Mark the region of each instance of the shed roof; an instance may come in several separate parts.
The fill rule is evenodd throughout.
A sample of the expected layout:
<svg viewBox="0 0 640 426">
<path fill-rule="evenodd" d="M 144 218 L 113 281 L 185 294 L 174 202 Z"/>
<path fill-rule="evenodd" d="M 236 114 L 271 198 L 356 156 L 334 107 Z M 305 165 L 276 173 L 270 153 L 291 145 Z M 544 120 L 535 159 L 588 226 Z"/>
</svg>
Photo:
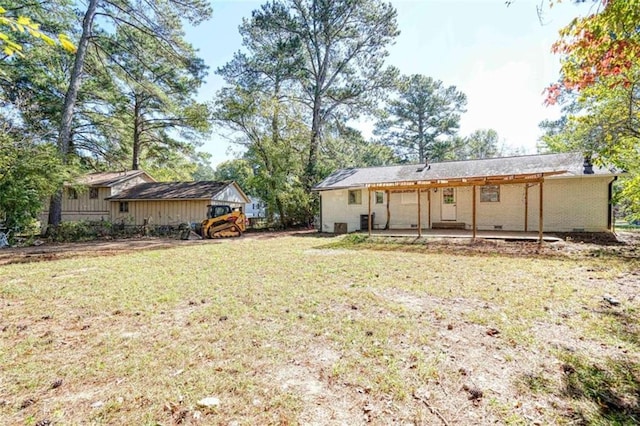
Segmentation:
<svg viewBox="0 0 640 426">
<path fill-rule="evenodd" d="M 460 179 L 479 179 L 487 177 L 528 176 L 538 175 L 575 176 L 610 175 L 617 174 L 603 167 L 593 166 L 593 174 L 589 175 L 584 173 L 584 156 L 580 153 L 570 153 L 530 155 L 476 160 L 450 161 L 429 164 L 405 165 L 378 167 L 341 169 L 333 173 L 313 188 L 317 191 L 354 187 L 360 187 L 375 184 L 400 184 L 404 182 L 433 182 Z"/>
<path fill-rule="evenodd" d="M 146 175 L 150 180 L 155 180 L 143 170 L 130 170 L 128 171 L 102 172 L 91 173 L 81 176 L 75 182 L 79 184 L 95 187 L 111 187 L 118 184 L 141 175 Z"/>
<path fill-rule="evenodd" d="M 236 183 L 232 181 L 194 181 L 192 182 L 157 182 L 143 183 L 127 189 L 111 197 L 106 198 L 109 200 L 207 200 L 214 199 L 229 186 L 233 186 L 246 201 L 244 202 L 251 202 L 248 198 Z"/>
</svg>

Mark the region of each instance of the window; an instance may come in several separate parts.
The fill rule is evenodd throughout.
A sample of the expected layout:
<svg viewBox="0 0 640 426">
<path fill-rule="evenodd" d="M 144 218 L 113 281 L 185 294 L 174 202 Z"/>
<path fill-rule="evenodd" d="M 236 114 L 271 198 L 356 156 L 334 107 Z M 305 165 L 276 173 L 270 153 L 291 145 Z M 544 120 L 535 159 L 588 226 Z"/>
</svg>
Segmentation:
<svg viewBox="0 0 640 426">
<path fill-rule="evenodd" d="M 500 185 L 487 185 L 480 187 L 480 202 L 500 202 Z"/>
<path fill-rule="evenodd" d="M 376 191 L 375 194 L 375 203 L 378 204 L 383 204 L 384 200 L 384 192 Z"/>
<path fill-rule="evenodd" d="M 126 202 L 120 202 L 119 205 L 119 212 L 123 213 L 125 212 L 129 212 L 128 202 L 124 201 Z"/>
<path fill-rule="evenodd" d="M 97 199 L 98 197 L 98 188 L 92 187 L 89 191 L 89 198 L 92 199 Z"/>
<path fill-rule="evenodd" d="M 362 204 L 362 191 L 360 190 L 349 190 L 348 193 L 348 203 L 349 205 L 356 204 Z"/>
<path fill-rule="evenodd" d="M 77 191 L 73 188 L 68 188 L 67 191 L 68 195 L 68 199 L 74 200 L 78 198 L 78 196 Z"/>
</svg>

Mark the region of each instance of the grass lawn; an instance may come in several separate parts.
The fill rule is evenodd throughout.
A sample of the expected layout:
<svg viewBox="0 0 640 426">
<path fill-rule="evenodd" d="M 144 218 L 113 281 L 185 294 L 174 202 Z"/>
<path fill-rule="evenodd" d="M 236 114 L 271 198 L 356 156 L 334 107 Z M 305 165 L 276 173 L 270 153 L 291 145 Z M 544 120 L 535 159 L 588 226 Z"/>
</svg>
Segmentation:
<svg viewBox="0 0 640 426">
<path fill-rule="evenodd" d="M 537 254 L 530 244 L 511 243 L 510 250 L 471 250 L 353 237 L 323 238 L 312 235 L 273 238 L 208 241 L 166 249 L 0 266 L 0 419 L 2 424 L 55 425 L 117 424 L 144 425 L 203 424 L 424 424 L 634 424 L 640 420 L 640 261 L 632 256 L 614 256 L 603 250 L 554 254 L 554 249 Z M 199 403 L 207 397 L 217 398 L 207 405 Z"/>
</svg>

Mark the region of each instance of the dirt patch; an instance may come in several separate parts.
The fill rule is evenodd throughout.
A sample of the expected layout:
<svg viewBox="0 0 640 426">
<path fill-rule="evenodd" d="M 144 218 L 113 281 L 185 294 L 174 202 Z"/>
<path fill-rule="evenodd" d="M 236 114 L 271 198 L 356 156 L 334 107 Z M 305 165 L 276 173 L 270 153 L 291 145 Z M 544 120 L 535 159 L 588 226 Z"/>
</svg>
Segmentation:
<svg viewBox="0 0 640 426">
<path fill-rule="evenodd" d="M 110 256 L 142 250 L 159 250 L 185 246 L 197 246 L 205 244 L 216 244 L 236 242 L 248 239 L 254 239 L 258 240 L 278 238 L 283 236 L 315 234 L 314 230 L 291 230 L 287 231 L 257 232 L 248 232 L 242 238 L 225 239 L 183 240 L 175 239 L 147 237 L 135 239 L 102 240 L 73 243 L 45 243 L 37 246 L 21 247 L 15 247 L 0 249 L 0 266 L 15 263 L 25 263 L 56 260 L 81 256 L 95 257 L 100 256 Z"/>
</svg>

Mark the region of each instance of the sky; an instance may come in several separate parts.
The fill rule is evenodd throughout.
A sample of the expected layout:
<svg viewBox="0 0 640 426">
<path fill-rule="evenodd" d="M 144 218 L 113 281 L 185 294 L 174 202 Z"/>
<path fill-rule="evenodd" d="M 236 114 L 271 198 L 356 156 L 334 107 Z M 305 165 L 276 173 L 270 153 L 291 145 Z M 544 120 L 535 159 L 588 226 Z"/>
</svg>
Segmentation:
<svg viewBox="0 0 640 426">
<path fill-rule="evenodd" d="M 538 125 L 543 119 L 559 117 L 559 108 L 544 106 L 543 89 L 558 79 L 560 66 L 559 57 L 551 53 L 551 45 L 558 37 L 558 30 L 577 16 L 586 14 L 594 7 L 592 3 L 577 5 L 568 0 L 549 9 L 547 0 L 517 0 L 507 7 L 504 0 L 391 0 L 398 13 L 398 26 L 401 33 L 389 50 L 388 64 L 397 67 L 403 75 L 420 74 L 440 80 L 447 86 L 455 86 L 467 96 L 467 112 L 462 115 L 459 134 L 465 136 L 478 129 L 495 129 L 507 150 L 530 154 L 536 152 L 536 144 L 541 133 Z M 215 70 L 231 60 L 234 53 L 242 48 L 238 27 L 244 18 L 248 18 L 264 2 L 245 0 L 213 0 L 213 19 L 187 31 L 187 39 L 196 47 L 210 69 L 209 77 L 197 96 L 200 101 L 211 101 L 223 84 L 222 79 L 215 74 Z M 212 166 L 240 155 L 239 147 L 228 142 L 221 129 L 215 129 L 211 138 L 201 149 L 212 154 Z M 355 125 L 369 138 L 373 127 L 372 121 L 362 120 Z M 542 5 L 542 14 L 537 13 Z"/>
</svg>

